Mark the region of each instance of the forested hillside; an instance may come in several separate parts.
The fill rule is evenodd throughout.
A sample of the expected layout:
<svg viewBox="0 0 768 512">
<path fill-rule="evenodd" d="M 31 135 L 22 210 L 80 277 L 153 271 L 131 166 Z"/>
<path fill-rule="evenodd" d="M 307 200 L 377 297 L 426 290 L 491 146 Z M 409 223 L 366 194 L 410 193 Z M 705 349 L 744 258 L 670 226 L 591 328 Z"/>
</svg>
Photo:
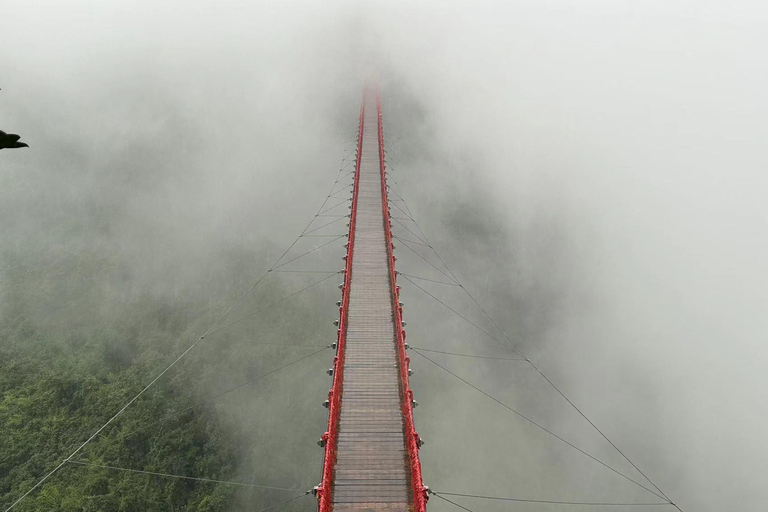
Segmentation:
<svg viewBox="0 0 768 512">
<path fill-rule="evenodd" d="M 228 282 L 223 276 L 239 265 L 232 254 L 221 268 L 211 268 L 205 279 L 167 295 L 165 286 L 128 293 L 133 281 L 117 255 L 106 253 L 88 260 L 87 253 L 67 253 L 54 249 L 16 259 L 10 250 L 5 252 L 2 340 L 0 347 L 0 454 L 0 506 L 6 507 L 84 441 L 205 330 L 247 286 L 241 282 Z M 322 332 L 307 341 L 304 321 L 292 321 L 292 327 L 283 324 L 295 315 L 314 317 L 300 300 L 265 319 L 258 319 L 259 331 L 275 343 L 263 346 L 264 337 L 255 335 L 254 323 L 242 322 L 199 346 L 72 460 L 151 472 L 251 483 L 303 488 L 304 482 L 296 482 L 296 466 L 284 460 L 259 458 L 275 449 L 264 445 L 251 429 L 258 430 L 259 421 L 280 421 L 285 405 L 296 404 L 294 414 L 306 423 L 308 410 L 320 413 L 319 398 L 310 393 L 290 398 L 297 388 L 282 385 L 279 378 L 255 383 L 216 400 L 205 400 L 285 363 L 323 348 Z M 157 511 L 180 510 L 209 511 L 237 509 L 236 486 L 168 478 L 69 463 L 15 510 L 106 511 Z M 256 307 L 297 284 L 287 281 L 267 283 L 263 294 L 246 301 L 236 317 L 250 315 Z M 257 495 L 257 502 L 277 500 L 287 494 L 268 490 Z M 253 409 L 262 420 L 241 421 L 231 417 Z M 265 429 L 263 435 L 288 441 L 293 434 Z M 275 397 L 278 402 L 257 407 L 253 402 L 263 395 Z M 307 434 L 320 432 L 322 424 L 309 423 Z M 242 264 L 241 272 L 247 276 L 257 264 Z M 320 368 L 314 372 L 322 382 Z"/>
</svg>

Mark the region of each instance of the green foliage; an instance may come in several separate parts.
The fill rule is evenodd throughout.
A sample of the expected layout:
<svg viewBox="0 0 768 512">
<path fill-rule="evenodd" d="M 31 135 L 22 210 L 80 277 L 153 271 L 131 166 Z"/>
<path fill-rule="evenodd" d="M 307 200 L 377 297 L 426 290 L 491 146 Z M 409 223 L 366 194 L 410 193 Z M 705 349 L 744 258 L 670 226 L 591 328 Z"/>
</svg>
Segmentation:
<svg viewBox="0 0 768 512">
<path fill-rule="evenodd" d="M 4 509 L 83 442 L 148 382 L 149 378 L 169 362 L 166 352 L 174 349 L 186 319 L 184 308 L 172 309 L 160 307 L 145 297 L 125 306 L 111 329 L 92 324 L 59 330 L 30 320 L 30 314 L 19 314 L 3 325 L 0 365 L 0 506 Z M 237 464 L 227 437 L 221 434 L 214 410 L 201 408 L 157 424 L 158 419 L 168 415 L 169 404 L 196 402 L 194 386 L 176 386 L 170 379 L 148 391 L 73 460 L 148 471 L 226 480 Z M 67 464 L 37 491 L 17 506 L 18 511 L 220 511 L 226 508 L 233 490 L 228 486 Z"/>
<path fill-rule="evenodd" d="M 189 244 L 191 239 L 179 236 L 173 223 L 163 232 L 153 216 L 150 223 L 124 226 L 121 200 L 113 203 L 100 196 L 65 205 L 78 211 L 43 215 L 35 209 L 45 201 L 32 201 L 25 216 L 0 203 L 7 218 L 0 254 L 0 508 L 2 511 L 71 453 L 196 339 L 246 288 L 256 272 L 274 258 L 274 248 L 262 240 L 256 245 Z M 334 312 L 335 288 L 326 287 L 333 299 L 314 288 L 280 307 L 207 338 L 81 451 L 73 460 L 154 472 L 306 489 L 317 477 L 319 451 L 310 450 L 324 426 L 326 412 L 318 406 L 327 390 L 323 359 L 313 360 L 319 367 L 308 371 L 309 362 L 291 368 L 291 381 L 271 378 L 186 412 L 187 408 L 307 353 L 307 349 L 282 347 L 258 342 L 323 345 L 334 339 L 334 328 L 327 320 Z M 17 511 L 196 511 L 251 510 L 254 503 L 273 504 L 286 499 L 285 493 L 67 464 L 17 507 Z M 232 320 L 242 318 L 288 292 L 308 285 L 315 276 L 272 276 L 233 311 Z M 336 264 L 339 253 L 327 256 Z"/>
</svg>

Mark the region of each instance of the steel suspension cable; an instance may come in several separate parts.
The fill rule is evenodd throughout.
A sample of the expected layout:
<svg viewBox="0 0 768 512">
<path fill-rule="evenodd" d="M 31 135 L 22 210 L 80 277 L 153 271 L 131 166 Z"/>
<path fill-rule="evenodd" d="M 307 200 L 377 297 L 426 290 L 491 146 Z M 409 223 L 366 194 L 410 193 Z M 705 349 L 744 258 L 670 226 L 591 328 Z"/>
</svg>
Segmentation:
<svg viewBox="0 0 768 512">
<path fill-rule="evenodd" d="M 662 497 L 679 510 L 680 509 L 631 459 L 600 429 L 558 388 L 518 346 L 506 333 L 483 307 L 479 303 L 454 274 L 434 247 L 429 242 L 426 236 L 410 210 L 405 200 L 398 194 L 415 225 L 424 240 L 435 255 L 445 267 L 448 272 L 452 275 L 460 287 L 483 313 L 514 347 L 516 352 L 523 357 L 560 396 L 594 429 L 640 474 L 660 493 Z"/>
<path fill-rule="evenodd" d="M 328 226 L 337 222 L 344 217 L 340 217 L 340 218 L 329 222 L 323 225 L 308 231 L 307 230 L 305 234 L 301 235 L 304 236 L 307 234 L 313 233 Z"/>
<path fill-rule="evenodd" d="M 276 504 L 260 510 L 257 512 L 267 512 L 276 508 L 283 505 L 287 504 L 296 500 L 304 497 L 312 493 L 311 489 L 310 491 L 306 491 L 305 494 L 297 496 Z"/>
<path fill-rule="evenodd" d="M 340 202 L 336 204 L 333 206 L 329 207 L 322 211 L 317 215 L 323 214 L 347 203 L 350 200 L 345 198 Z"/>
<path fill-rule="evenodd" d="M 417 351 L 421 351 L 441 354 L 462 357 L 476 358 L 483 359 L 499 360 L 514 361 L 520 361 L 525 362 L 526 360 L 522 358 L 505 358 L 501 357 L 485 356 L 455 353 L 412 346 L 410 348 Z"/>
<path fill-rule="evenodd" d="M 509 406 L 480 388 L 474 385 L 458 375 L 417 350 L 414 350 L 417 354 L 462 382 L 468 386 L 474 389 L 508 410 L 545 432 L 598 463 L 620 476 L 662 499 L 666 499 L 661 495 L 616 469 L 555 433 L 529 417 Z M 672 504 L 669 500 L 667 503 Z"/>
<path fill-rule="evenodd" d="M 423 260 L 444 276 L 454 282 L 454 279 L 445 272 L 428 260 L 422 255 L 412 248 L 402 240 L 401 241 L 403 246 L 407 248 L 413 253 Z M 454 283 L 457 284 L 459 283 Z"/>
<path fill-rule="evenodd" d="M 123 437 L 129 437 L 136 433 L 147 429 L 151 427 L 182 415 L 189 411 L 207 403 L 214 401 L 223 396 L 243 388 L 266 377 L 303 361 L 330 348 L 330 346 L 326 346 L 318 350 L 294 360 L 277 368 L 271 370 L 245 382 L 214 395 L 205 398 L 177 412 L 172 413 L 160 419 L 148 424 L 146 424 L 123 435 Z"/>
<path fill-rule="evenodd" d="M 271 272 L 278 273 L 296 273 L 317 274 L 338 274 L 340 271 L 316 270 L 274 270 Z"/>
<path fill-rule="evenodd" d="M 297 295 L 307 290 L 324 282 L 338 274 L 340 272 L 336 272 L 303 288 L 265 306 L 247 315 L 225 325 L 215 330 L 210 332 L 210 336 L 239 323 L 260 313 Z"/>
<path fill-rule="evenodd" d="M 437 302 L 461 318 L 487 336 L 509 350 L 515 351 L 513 349 L 487 331 L 475 323 L 441 300 L 421 286 L 413 281 L 407 275 L 400 274 L 408 281 Z"/>
<path fill-rule="evenodd" d="M 393 238 L 402 241 L 408 242 L 413 244 L 422 246 L 426 247 L 430 247 L 430 246 L 421 242 L 419 242 L 408 239 L 394 235 L 393 234 Z"/>
<path fill-rule="evenodd" d="M 398 224 L 418 239 L 423 243 L 427 245 L 428 245 L 428 242 L 424 240 L 423 241 L 419 235 L 418 235 L 405 225 L 403 223 L 396 219 L 394 219 Z"/>
<path fill-rule="evenodd" d="M 400 206 L 399 206 L 397 202 L 391 202 L 391 204 L 400 210 L 404 215 L 409 216 L 409 214 Z M 414 219 L 409 219 L 412 220 Z"/>
<path fill-rule="evenodd" d="M 255 488 L 293 492 L 306 493 L 306 490 L 271 486 L 214 479 L 202 477 L 195 477 L 158 472 L 147 471 L 108 465 L 98 464 L 87 461 L 68 461 L 68 464 L 78 465 L 85 467 L 93 467 L 118 471 L 170 478 L 189 480 L 210 483 L 222 484 Z"/>
<path fill-rule="evenodd" d="M 472 510 L 457 503 L 449 499 L 444 497 L 440 494 L 435 493 L 431 493 L 435 496 L 455 506 L 468 512 L 473 512 Z"/>
<path fill-rule="evenodd" d="M 519 498 L 503 497 L 469 494 L 455 493 L 440 491 L 434 491 L 430 490 L 430 494 L 437 496 L 444 495 L 451 496 L 490 500 L 529 503 L 560 505 L 597 506 L 670 506 L 674 504 L 667 502 L 640 503 L 634 502 L 587 502 L 569 501 L 547 500 L 525 499 Z"/>
<path fill-rule="evenodd" d="M 310 250 L 306 251 L 306 252 L 291 259 L 278 265 L 274 266 L 270 269 L 270 272 L 285 266 L 292 262 L 297 260 L 329 245 L 344 237 L 344 235 L 341 235 Z"/>
<path fill-rule="evenodd" d="M 416 279 L 429 282 L 440 284 L 451 286 L 460 286 L 459 284 L 450 282 L 446 282 L 412 275 L 403 273 L 398 271 L 397 274 L 402 276 L 408 278 Z"/>
</svg>

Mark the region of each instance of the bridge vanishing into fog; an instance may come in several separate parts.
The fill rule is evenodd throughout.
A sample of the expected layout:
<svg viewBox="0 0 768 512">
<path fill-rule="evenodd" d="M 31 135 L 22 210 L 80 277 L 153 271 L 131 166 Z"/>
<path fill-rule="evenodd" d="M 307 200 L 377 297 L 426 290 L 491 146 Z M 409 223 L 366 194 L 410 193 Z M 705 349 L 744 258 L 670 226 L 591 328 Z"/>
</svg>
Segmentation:
<svg viewBox="0 0 768 512">
<path fill-rule="evenodd" d="M 413 423 L 413 394 L 409 386 L 409 359 L 406 355 L 405 337 L 394 256 L 385 166 L 380 94 L 377 89 L 368 88 L 364 93 L 360 116 L 350 220 L 336 353 L 332 370 L 333 384 L 327 403 L 329 408 L 328 430 L 323 436 L 325 455 L 321 485 L 316 489 L 320 512 L 361 510 L 424 511 L 427 494 L 422 480 L 418 450 L 421 443 Z"/>
<path fill-rule="evenodd" d="M 5 510 L 10 511 L 64 467 L 86 467 L 148 475 L 154 478 L 174 478 L 211 484 L 249 487 L 255 490 L 292 493 L 294 497 L 277 503 L 257 503 L 259 512 L 281 508 L 302 497 L 316 495 L 319 512 L 424 512 L 431 495 L 451 506 L 472 512 L 466 500 L 491 500 L 495 503 L 522 503 L 547 506 L 631 507 L 635 510 L 663 507 L 679 508 L 561 390 L 536 366 L 467 290 L 430 243 L 402 197 L 389 183 L 385 157 L 381 94 L 377 85 L 364 88 L 358 123 L 353 170 L 344 173 L 346 166 L 342 164 L 327 196 L 310 222 L 273 265 L 227 308 L 208 329 L 126 403 L 116 408 L 113 415 L 89 437 L 82 433 L 83 443 L 61 460 L 49 463 L 53 468 L 27 489 Z M 342 274 L 336 342 L 180 410 L 186 412 L 279 372 L 330 349 L 336 350 L 330 370 L 332 385 L 324 404 L 328 410 L 327 427 L 319 442 L 324 451 L 320 483 L 312 489 L 274 486 L 212 478 L 206 475 L 184 475 L 154 472 L 143 468 L 129 468 L 104 461 L 80 458 L 82 450 L 100 435 L 176 365 L 208 337 Z M 491 496 L 459 490 L 431 489 L 424 485 L 419 452 L 423 442 L 415 429 L 413 408 L 417 405 L 409 383 L 411 373 L 408 349 L 479 395 L 613 474 L 654 496 L 653 501 L 585 501 L 513 496 Z M 623 469 L 600 458 L 436 361 L 429 353 L 446 356 L 514 361 L 526 364 L 628 464 Z M 407 346 L 399 277 L 503 347 L 511 357 L 486 356 Z M 224 320 L 269 276 L 282 272 L 326 273 L 325 277 L 226 324 Z M 298 270 L 285 266 L 338 241 L 346 240 L 345 266 L 342 271 Z M 422 286 L 426 281 L 456 287 L 489 325 L 481 326 Z M 397 272 L 394 239 L 437 271 L 440 280 Z M 293 256 L 298 240 L 329 236 L 331 240 Z M 349 232 L 328 234 L 323 229 L 347 218 Z M 394 236 L 393 221 L 407 232 L 404 238 Z M 146 426 L 151 427 L 179 414 L 174 412 Z M 351 194 L 345 190 L 345 178 L 352 176 Z M 351 212 L 338 215 L 337 208 L 348 206 Z M 316 227 L 315 223 L 328 217 L 335 219 Z M 331 199 L 342 200 L 332 206 L 326 206 Z M 402 216 L 391 215 L 393 206 Z M 417 252 L 418 246 L 430 254 Z M 451 500 L 463 498 L 463 504 Z"/>
</svg>

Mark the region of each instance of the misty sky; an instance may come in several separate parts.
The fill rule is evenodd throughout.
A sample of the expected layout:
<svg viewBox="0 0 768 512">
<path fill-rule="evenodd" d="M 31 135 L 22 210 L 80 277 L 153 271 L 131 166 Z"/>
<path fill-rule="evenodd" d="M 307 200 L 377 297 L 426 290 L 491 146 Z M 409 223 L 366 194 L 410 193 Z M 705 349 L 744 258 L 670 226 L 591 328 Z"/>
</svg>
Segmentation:
<svg viewBox="0 0 768 512">
<path fill-rule="evenodd" d="M 342 155 L 344 134 L 356 126 L 362 83 L 373 76 L 381 82 L 392 172 L 418 221 L 451 267 L 541 368 L 685 511 L 764 510 L 768 453 L 768 200 L 768 96 L 768 8 L 756 1 L 319 2 L 260 2 L 75 1 L 0 2 L 0 129 L 20 134 L 31 148 L 0 152 L 0 245 L 57 250 L 68 229 L 109 217 L 102 230 L 89 236 L 89 249 L 116 251 L 135 264 L 135 289 L 164 289 L 195 278 L 184 273 L 214 258 L 220 248 L 276 251 L 294 239 L 322 200 Z M 422 452 L 426 484 L 488 494 L 588 497 L 594 483 L 598 499 L 649 497 L 601 475 L 580 458 L 560 454 L 461 387 L 451 389 L 452 399 L 487 417 L 485 439 L 467 448 L 472 419 L 452 419 L 438 403 L 445 376 L 414 356 L 416 394 L 429 397 L 417 411 L 416 425 L 430 442 Z M 588 431 L 531 376 L 508 368 L 455 365 L 467 375 L 541 415 L 587 444 Z M 452 336 L 424 297 L 406 286 L 409 336 L 437 343 Z M 464 502 L 476 510 L 557 510 L 542 508 Z M 451 510 L 443 503 L 429 502 L 432 510 Z"/>
</svg>

